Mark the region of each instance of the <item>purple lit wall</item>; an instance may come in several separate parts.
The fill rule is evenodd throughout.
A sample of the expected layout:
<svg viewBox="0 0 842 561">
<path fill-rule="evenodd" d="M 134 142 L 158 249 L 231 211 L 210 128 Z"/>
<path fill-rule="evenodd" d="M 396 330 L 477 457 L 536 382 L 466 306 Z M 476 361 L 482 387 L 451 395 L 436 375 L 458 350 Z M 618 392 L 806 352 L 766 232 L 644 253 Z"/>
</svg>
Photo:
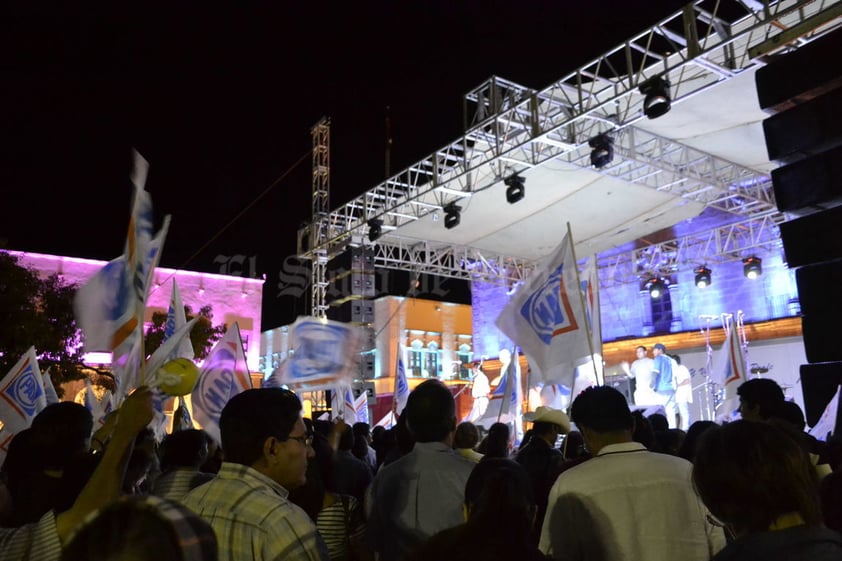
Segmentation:
<svg viewBox="0 0 842 561">
<path fill-rule="evenodd" d="M 753 281 L 744 277 L 741 260 L 709 265 L 712 272 L 712 285 L 701 290 L 695 286 L 693 267 L 685 267 L 677 273 L 677 283 L 671 287 L 670 294 L 672 301 L 674 319 L 671 332 L 696 330 L 703 326 L 699 316 L 743 312 L 745 322 L 756 322 L 797 315 L 799 311 L 794 273 L 783 261 L 780 251 L 757 253 L 762 260 L 763 274 Z M 600 289 L 600 301 L 603 342 L 628 337 L 648 336 L 652 334 L 651 300 L 648 292 L 641 290 L 637 283 L 617 285 Z M 495 357 L 504 345 L 509 345 L 508 339 L 496 328 L 495 321 L 510 297 L 505 286 L 492 282 L 472 281 L 473 327 L 475 353 Z"/>
<path fill-rule="evenodd" d="M 184 304 L 195 311 L 206 305 L 211 305 L 213 314 L 213 323 L 231 325 L 236 321 L 239 325 L 250 371 L 257 371 L 260 351 L 261 315 L 263 280 L 250 278 L 161 268 L 156 268 L 146 310 L 146 322 L 151 321 L 152 314 L 157 311 L 167 312 L 173 277 L 177 280 Z M 7 253 L 18 257 L 21 263 L 46 277 L 57 272 L 69 283 L 84 284 L 94 273 L 105 265 L 104 261 L 13 251 Z"/>
<path fill-rule="evenodd" d="M 471 294 L 473 325 L 473 336 L 474 356 L 494 358 L 498 357 L 500 349 L 509 348 L 513 343 L 496 327 L 495 321 L 509 300 L 508 287 L 505 283 L 474 280 L 471 284 Z"/>
</svg>

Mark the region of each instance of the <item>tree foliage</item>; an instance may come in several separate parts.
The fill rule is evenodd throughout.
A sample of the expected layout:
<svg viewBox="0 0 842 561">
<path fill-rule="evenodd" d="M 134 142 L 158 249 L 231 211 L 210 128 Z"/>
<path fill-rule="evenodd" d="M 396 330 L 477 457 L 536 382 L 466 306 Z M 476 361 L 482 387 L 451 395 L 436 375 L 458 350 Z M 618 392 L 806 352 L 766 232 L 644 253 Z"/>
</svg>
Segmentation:
<svg viewBox="0 0 842 561">
<path fill-rule="evenodd" d="M 40 368 L 45 372 L 48 366 L 57 391 L 61 392 L 59 384 L 83 378 L 81 334 L 74 317 L 73 304 L 77 286 L 66 282 L 57 273 L 43 279 L 33 270 L 21 265 L 16 257 L 0 251 L 0 356 L 0 377 L 6 374 L 30 347 L 34 346 L 38 355 Z"/>
<path fill-rule="evenodd" d="M 75 380 L 83 379 L 93 371 L 99 374 L 110 375 L 107 369 L 101 370 L 84 365 L 82 361 L 83 351 L 81 331 L 75 320 L 73 304 L 78 286 L 65 282 L 58 273 L 42 279 L 37 272 L 20 264 L 17 257 L 0 251 L 0 378 L 10 371 L 20 358 L 31 346 L 35 347 L 42 372 L 49 367 L 52 379 L 60 396 L 62 392 L 61 384 Z M 214 326 L 211 306 L 203 306 L 196 315 L 185 305 L 188 320 L 197 315 L 201 317 L 190 333 L 196 359 L 205 358 L 215 342 L 221 338 L 227 328 L 223 325 Z M 146 331 L 145 350 L 147 356 L 154 352 L 163 341 L 166 313 L 153 313 L 152 326 Z"/>
<path fill-rule="evenodd" d="M 213 325 L 213 316 L 212 309 L 210 305 L 201 307 L 198 314 L 194 314 L 189 306 L 185 306 L 185 313 L 188 322 L 198 315 L 199 319 L 191 331 L 190 337 L 196 359 L 204 359 L 210 351 L 214 343 L 222 337 L 227 329 L 225 325 Z M 147 329 L 145 337 L 145 354 L 150 355 L 163 343 L 167 314 L 163 312 L 154 312 L 152 318 L 152 325 Z"/>
</svg>

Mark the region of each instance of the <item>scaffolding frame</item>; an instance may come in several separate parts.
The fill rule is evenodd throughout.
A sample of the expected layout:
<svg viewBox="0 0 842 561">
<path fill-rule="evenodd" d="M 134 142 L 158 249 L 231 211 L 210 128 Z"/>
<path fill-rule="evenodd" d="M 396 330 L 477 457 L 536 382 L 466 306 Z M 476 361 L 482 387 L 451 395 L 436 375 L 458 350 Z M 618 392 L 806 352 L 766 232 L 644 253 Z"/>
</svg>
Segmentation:
<svg viewBox="0 0 842 561">
<path fill-rule="evenodd" d="M 462 278 L 480 277 L 520 279 L 534 264 L 514 256 L 491 255 L 477 249 L 453 246 L 437 247 L 430 243 L 402 239 L 396 229 L 492 186 L 513 172 L 558 160 L 590 169 L 588 140 L 603 133 L 614 137 L 616 161 L 599 172 L 686 198 L 747 219 L 723 228 L 775 233 L 783 217 L 776 210 L 769 176 L 633 126 L 643 117 L 640 85 L 657 76 L 670 81 L 672 103 L 677 104 L 759 65 L 770 52 L 794 47 L 839 25 L 840 0 L 782 0 L 774 3 L 733 0 L 697 0 L 539 91 L 494 76 L 464 96 L 465 132 L 461 137 L 325 215 L 299 233 L 298 256 L 316 261 L 334 256 L 350 244 L 362 242 L 369 220 L 382 220 L 384 233 L 377 243 L 376 265 Z M 734 252 L 715 240 L 743 238 L 724 235 L 721 228 L 677 240 L 687 253 L 700 247 L 721 252 L 725 259 Z M 602 259 L 602 267 L 616 273 L 636 258 L 634 252 Z"/>
</svg>

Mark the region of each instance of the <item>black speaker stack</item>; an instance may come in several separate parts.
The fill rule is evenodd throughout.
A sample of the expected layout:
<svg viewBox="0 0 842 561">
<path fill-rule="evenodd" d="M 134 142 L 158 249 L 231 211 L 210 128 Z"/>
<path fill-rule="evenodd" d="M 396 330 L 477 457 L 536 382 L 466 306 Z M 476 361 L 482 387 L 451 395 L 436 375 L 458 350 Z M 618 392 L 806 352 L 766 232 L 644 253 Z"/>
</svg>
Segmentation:
<svg viewBox="0 0 842 561">
<path fill-rule="evenodd" d="M 326 314 L 329 319 L 357 325 L 366 330 L 366 339 L 363 343 L 363 350 L 370 350 L 376 347 L 375 335 L 373 327 L 376 291 L 375 253 L 373 247 L 361 246 L 348 248 L 328 263 L 329 284 L 326 299 L 329 306 Z M 360 378 L 365 379 L 374 378 L 375 370 L 375 355 L 371 353 L 363 353 L 360 367 Z"/>
<path fill-rule="evenodd" d="M 762 123 L 770 159 L 782 165 L 771 173 L 778 209 L 794 218 L 780 225 L 781 236 L 788 266 L 795 269 L 802 316 L 803 338 L 808 363 L 800 367 L 807 422 L 811 427 L 815 425 L 842 382 L 842 341 L 836 333 L 842 323 L 842 55 L 842 30 L 836 30 L 788 53 L 771 58 L 768 64 L 756 72 L 756 84 L 761 108 L 772 115 Z M 842 428 L 842 419 L 837 418 L 837 433 Z"/>
</svg>

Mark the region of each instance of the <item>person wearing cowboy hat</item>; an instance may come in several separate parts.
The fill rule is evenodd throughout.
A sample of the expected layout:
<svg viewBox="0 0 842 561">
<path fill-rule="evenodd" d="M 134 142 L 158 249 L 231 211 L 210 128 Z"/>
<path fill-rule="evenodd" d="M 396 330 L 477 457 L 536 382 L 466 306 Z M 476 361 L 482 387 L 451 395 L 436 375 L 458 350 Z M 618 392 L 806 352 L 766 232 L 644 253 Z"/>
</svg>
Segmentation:
<svg viewBox="0 0 842 561">
<path fill-rule="evenodd" d="M 537 509 L 533 531 L 533 540 L 537 545 L 547 507 L 548 496 L 554 482 L 560 472 L 564 460 L 560 451 L 554 447 L 559 435 L 566 434 L 570 431 L 570 422 L 568 417 L 563 411 L 540 405 L 534 412 L 524 414 L 524 420 L 533 423 L 532 430 L 532 437 L 529 441 L 518 453 L 515 460 L 524 467 L 532 484 Z"/>
</svg>

